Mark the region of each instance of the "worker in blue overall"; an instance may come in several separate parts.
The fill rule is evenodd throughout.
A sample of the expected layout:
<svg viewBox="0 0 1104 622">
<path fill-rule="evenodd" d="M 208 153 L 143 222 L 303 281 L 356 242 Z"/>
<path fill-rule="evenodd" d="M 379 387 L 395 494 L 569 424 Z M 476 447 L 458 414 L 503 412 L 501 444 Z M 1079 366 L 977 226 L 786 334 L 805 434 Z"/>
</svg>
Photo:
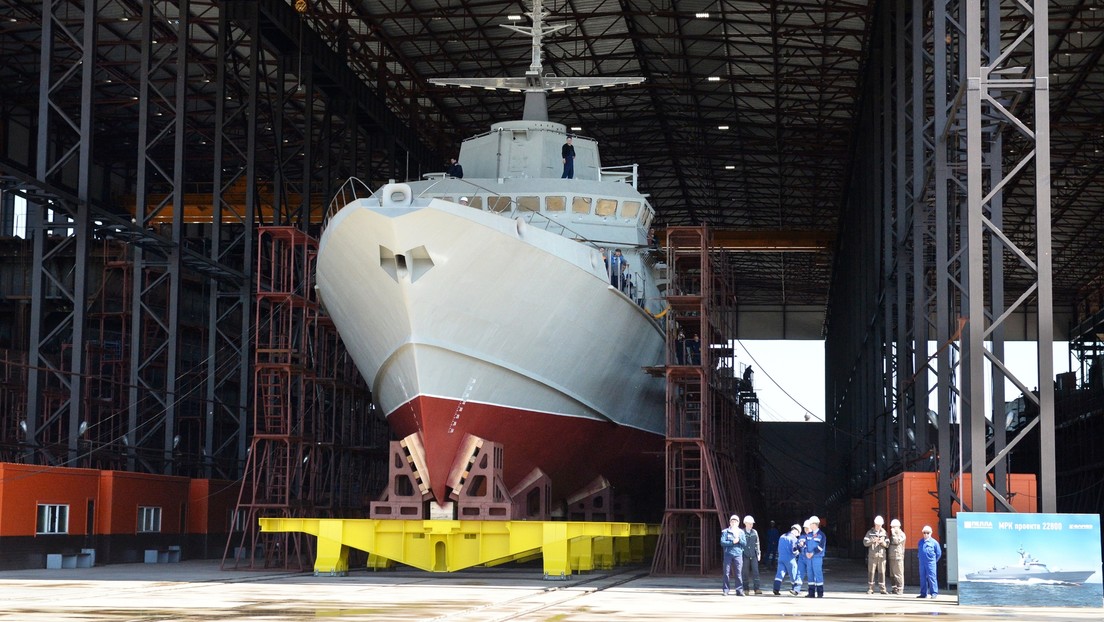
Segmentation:
<svg viewBox="0 0 1104 622">
<path fill-rule="evenodd" d="M 804 550 L 807 536 L 811 530 L 809 520 L 803 521 L 803 528 L 798 537 L 797 546 L 797 579 L 798 585 L 807 580 L 808 574 L 808 560 L 804 554 Z"/>
<path fill-rule="evenodd" d="M 938 594 L 937 563 L 942 555 L 942 547 L 932 536 L 932 527 L 925 525 L 922 529 L 922 537 L 917 544 L 920 591 L 918 598 L 936 598 Z"/>
<path fill-rule="evenodd" d="M 805 545 L 803 553 L 806 558 L 808 573 L 806 580 L 808 587 L 807 598 L 823 597 L 824 590 L 823 563 L 826 547 L 826 536 L 819 528 L 820 522 L 818 517 L 814 516 L 809 519 L 810 531 L 805 538 Z"/>
<path fill-rule="evenodd" d="M 791 581 L 791 588 L 790 593 L 795 596 L 800 593 L 801 580 L 798 574 L 798 560 L 800 553 L 798 546 L 798 540 L 801 529 L 800 525 L 794 524 L 787 533 L 780 536 L 777 542 L 777 569 L 773 584 L 773 595 L 779 595 L 784 580 L 788 574 Z"/>
<path fill-rule="evenodd" d="M 739 515 L 732 515 L 730 519 L 729 527 L 723 530 L 721 534 L 721 543 L 723 550 L 723 594 L 727 596 L 732 591 L 738 596 L 745 596 L 742 575 L 742 563 L 746 542 L 744 531 L 740 526 L 740 519 Z"/>
</svg>

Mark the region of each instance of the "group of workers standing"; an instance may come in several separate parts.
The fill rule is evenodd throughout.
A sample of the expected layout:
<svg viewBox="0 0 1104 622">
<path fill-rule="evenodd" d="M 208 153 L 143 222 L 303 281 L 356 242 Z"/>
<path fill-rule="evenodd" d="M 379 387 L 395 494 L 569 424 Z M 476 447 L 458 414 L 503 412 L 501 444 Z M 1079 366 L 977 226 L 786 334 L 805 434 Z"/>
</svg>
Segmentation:
<svg viewBox="0 0 1104 622">
<path fill-rule="evenodd" d="M 812 516 L 801 525 L 793 524 L 786 533 L 779 534 L 772 520 L 768 535 L 768 546 L 777 535 L 777 568 L 773 583 L 773 595 L 780 595 L 786 579 L 790 581 L 790 595 L 801 595 L 804 586 L 806 598 L 822 598 L 824 594 L 823 564 L 827 541 L 817 516 Z M 727 528 L 720 533 L 723 552 L 723 593 L 743 596 L 748 593 L 761 594 L 758 563 L 761 558 L 759 539 L 752 516 L 745 517 L 741 528 L 739 515 L 732 515 Z M 882 594 L 887 594 L 887 560 L 889 570 L 890 588 L 893 594 L 904 594 L 904 561 L 906 536 L 898 519 L 892 519 L 888 533 L 884 526 L 884 518 L 876 516 L 872 527 L 863 538 L 863 546 L 867 550 L 868 584 L 867 594 L 873 594 L 876 588 Z M 932 528 L 924 525 L 921 539 L 917 546 L 920 578 L 920 598 L 935 598 L 938 593 L 936 565 L 942 555 L 942 547 L 932 536 Z"/>
<path fill-rule="evenodd" d="M 887 558 L 888 556 L 890 586 L 893 594 L 904 594 L 904 560 L 906 536 L 898 519 L 892 519 L 889 533 L 884 528 L 884 519 L 880 516 L 875 516 L 873 527 L 864 535 L 863 544 L 867 551 L 868 581 L 868 594 L 873 594 L 876 587 L 882 595 L 887 593 Z M 938 593 L 938 585 L 936 564 L 942 556 L 942 547 L 932 536 L 932 527 L 925 525 L 922 530 L 922 536 L 917 546 L 920 592 L 918 598 L 935 598 Z"/>
<path fill-rule="evenodd" d="M 799 595 L 803 583 L 808 586 L 807 597 L 823 597 L 823 561 L 826 549 L 826 536 L 819 528 L 819 518 L 814 516 L 805 522 L 804 534 L 797 525 L 793 525 L 790 531 L 779 538 L 777 544 L 777 560 L 778 564 L 773 586 L 773 593 L 779 596 L 784 577 L 789 576 L 792 586 L 790 591 L 791 595 Z M 754 517 L 746 516 L 741 529 L 739 516 L 733 514 L 728 528 L 722 531 L 721 542 L 724 552 L 724 572 L 723 593 L 743 596 L 748 593 L 762 594 L 758 566 L 762 556 L 758 533 L 754 527 Z M 777 532 L 772 528 L 768 539 Z M 768 542 L 768 547 L 775 544 Z"/>
</svg>

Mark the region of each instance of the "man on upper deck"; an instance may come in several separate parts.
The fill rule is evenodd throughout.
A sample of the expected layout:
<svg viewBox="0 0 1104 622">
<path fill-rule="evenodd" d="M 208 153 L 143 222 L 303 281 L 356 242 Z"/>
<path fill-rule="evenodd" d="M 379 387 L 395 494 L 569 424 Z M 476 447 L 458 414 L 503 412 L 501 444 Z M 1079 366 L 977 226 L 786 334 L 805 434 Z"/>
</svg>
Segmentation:
<svg viewBox="0 0 1104 622">
<path fill-rule="evenodd" d="M 456 158 L 451 158 L 450 163 L 446 170 L 446 174 L 451 177 L 458 178 L 463 178 L 464 175 L 462 166 L 461 166 Z"/>
<path fill-rule="evenodd" d="M 574 169 L 573 164 L 575 157 L 575 151 L 572 142 L 572 137 L 568 136 L 565 143 L 562 147 L 561 153 L 562 155 L 564 166 L 562 177 L 560 178 L 573 179 Z"/>
</svg>

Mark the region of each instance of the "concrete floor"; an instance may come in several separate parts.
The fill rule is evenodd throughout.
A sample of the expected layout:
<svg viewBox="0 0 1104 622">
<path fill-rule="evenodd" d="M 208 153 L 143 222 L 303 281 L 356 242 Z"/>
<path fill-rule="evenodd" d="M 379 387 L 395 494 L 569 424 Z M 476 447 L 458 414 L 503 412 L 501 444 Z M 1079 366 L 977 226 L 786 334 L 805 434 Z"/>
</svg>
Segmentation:
<svg viewBox="0 0 1104 622">
<path fill-rule="evenodd" d="M 1104 614 L 1099 608 L 989 608 L 958 606 L 955 592 L 944 592 L 935 600 L 917 600 L 915 585 L 904 596 L 867 595 L 863 565 L 856 560 L 827 560 L 825 598 L 821 599 L 771 595 L 768 580 L 764 596 L 722 596 L 719 577 L 652 577 L 645 566 L 582 575 L 567 581 L 541 581 L 539 567 L 480 568 L 451 574 L 434 574 L 408 569 L 381 572 L 355 571 L 346 577 L 317 577 L 307 574 L 220 570 L 217 561 L 189 561 L 177 564 L 123 564 L 84 569 L 13 571 L 0 572 L 0 621 L 38 622 L 97 621 L 300 621 L 324 619 L 328 621 L 401 620 L 484 621 L 493 620 L 692 620 L 878 620 L 965 620 L 1100 621 Z"/>
</svg>

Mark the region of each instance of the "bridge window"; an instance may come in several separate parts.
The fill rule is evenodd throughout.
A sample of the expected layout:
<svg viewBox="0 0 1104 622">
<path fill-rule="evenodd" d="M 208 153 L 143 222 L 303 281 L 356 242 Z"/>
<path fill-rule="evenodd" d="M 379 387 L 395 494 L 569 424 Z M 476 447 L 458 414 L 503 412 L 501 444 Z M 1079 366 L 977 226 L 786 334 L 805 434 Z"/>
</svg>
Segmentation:
<svg viewBox="0 0 1104 622">
<path fill-rule="evenodd" d="M 590 214 L 591 210 L 592 197 L 587 197 L 577 196 L 573 198 L 572 205 L 572 212 L 576 214 Z"/>
<path fill-rule="evenodd" d="M 519 211 L 536 212 L 540 211 L 540 198 L 536 196 L 522 196 L 517 198 L 518 207 Z"/>
<path fill-rule="evenodd" d="M 545 207 L 547 212 L 566 212 L 566 199 L 562 196 L 549 196 L 545 198 Z"/>
<path fill-rule="evenodd" d="M 623 218 L 630 219 L 634 219 L 638 216 L 641 204 L 637 201 L 624 201 L 622 204 L 621 215 Z"/>
<path fill-rule="evenodd" d="M 483 210 L 483 200 L 482 196 L 477 195 L 469 198 L 469 206 L 476 209 Z"/>
<path fill-rule="evenodd" d="M 510 210 L 511 197 L 503 196 L 487 196 L 487 210 L 493 212 L 501 212 Z"/>
<path fill-rule="evenodd" d="M 617 201 L 613 199 L 598 199 L 596 210 L 596 215 L 607 217 L 614 216 L 616 211 Z"/>
</svg>

